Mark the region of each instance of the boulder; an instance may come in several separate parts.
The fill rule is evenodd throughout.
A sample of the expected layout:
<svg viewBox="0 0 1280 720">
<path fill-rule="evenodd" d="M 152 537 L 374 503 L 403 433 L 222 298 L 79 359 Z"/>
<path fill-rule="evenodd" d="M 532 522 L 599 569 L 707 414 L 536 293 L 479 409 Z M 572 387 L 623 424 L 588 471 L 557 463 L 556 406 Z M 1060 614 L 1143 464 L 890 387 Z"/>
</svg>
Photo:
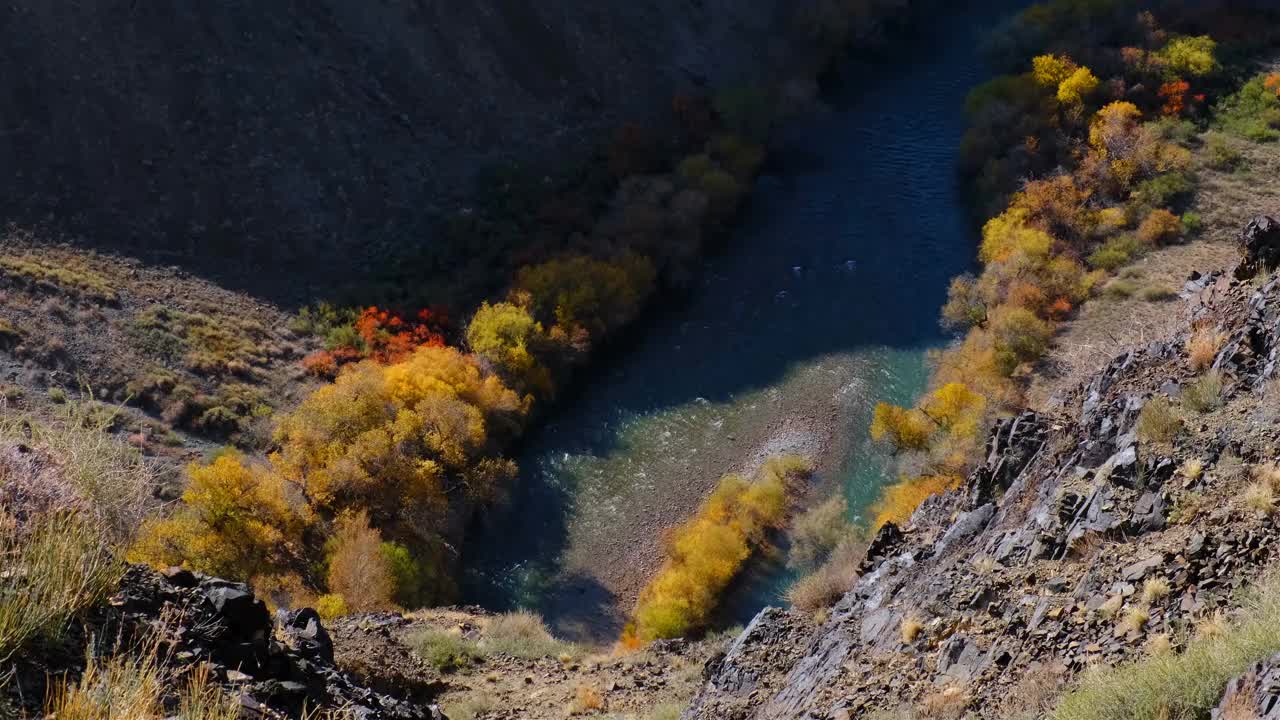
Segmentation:
<svg viewBox="0 0 1280 720">
<path fill-rule="evenodd" d="M 1280 266 L 1280 223 L 1268 216 L 1258 216 L 1249 222 L 1239 238 L 1239 243 L 1243 258 L 1236 270 L 1236 277 L 1241 280 L 1256 277 L 1259 273 L 1274 270 Z"/>
<path fill-rule="evenodd" d="M 1232 720 L 1246 717 L 1257 720 L 1280 720 L 1280 653 L 1266 660 L 1253 665 L 1246 672 L 1232 680 L 1228 685 L 1220 702 L 1211 713 L 1211 720 Z"/>
</svg>

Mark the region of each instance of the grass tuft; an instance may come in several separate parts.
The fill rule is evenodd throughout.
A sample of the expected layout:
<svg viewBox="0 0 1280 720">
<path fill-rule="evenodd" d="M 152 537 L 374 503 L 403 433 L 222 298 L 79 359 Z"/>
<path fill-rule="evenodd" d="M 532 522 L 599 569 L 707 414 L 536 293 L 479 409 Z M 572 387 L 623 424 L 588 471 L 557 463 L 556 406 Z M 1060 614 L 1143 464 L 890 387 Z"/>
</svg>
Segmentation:
<svg viewBox="0 0 1280 720">
<path fill-rule="evenodd" d="M 522 611 L 501 615 L 491 620 L 485 630 L 483 639 L 478 647 L 487 654 L 494 653 L 524 659 L 537 659 L 551 657 L 571 660 L 584 654 L 581 648 L 553 637 L 538 614 Z"/>
<path fill-rule="evenodd" d="M 1137 418 L 1137 426 L 1138 438 L 1145 443 L 1168 444 L 1176 437 L 1183 427 L 1183 422 L 1173 405 L 1166 399 L 1162 397 L 1154 397 L 1148 401 Z"/>
<path fill-rule="evenodd" d="M 56 641 L 65 630 L 70 619 L 78 612 L 103 601 L 113 590 L 121 575 L 122 567 L 114 558 L 102 533 L 91 525 L 72 517 L 53 517 L 40 520 L 32 527 L 20 530 L 15 521 L 0 514 L 0 577 L 5 582 L 0 587 L 0 664 L 10 658 L 17 650 L 34 641 Z"/>
<path fill-rule="evenodd" d="M 1162 578 L 1149 578 L 1144 584 L 1142 594 L 1143 602 L 1150 605 L 1163 599 L 1170 594 L 1171 587 L 1168 581 Z"/>
<path fill-rule="evenodd" d="M 1213 363 L 1227 338 L 1214 327 L 1201 327 L 1193 332 L 1187 342 L 1186 347 L 1189 362 L 1193 370 L 1201 372 L 1209 368 Z"/>
<path fill-rule="evenodd" d="M 1223 386 L 1222 374 L 1215 370 L 1211 370 L 1196 380 L 1190 383 L 1183 389 L 1182 398 L 1183 405 L 1189 409 L 1199 413 L 1208 413 L 1221 405 Z"/>
<path fill-rule="evenodd" d="M 1262 514 L 1270 514 L 1275 511 L 1276 503 L 1274 490 L 1270 483 L 1263 481 L 1255 481 L 1246 487 L 1242 495 L 1242 499 L 1246 507 Z"/>
<path fill-rule="evenodd" d="M 421 657 L 441 672 L 452 672 L 470 667 L 481 659 L 481 654 L 475 643 L 463 637 L 460 633 L 434 629 L 427 629 L 413 635 L 409 640 L 410 647 Z"/>
<path fill-rule="evenodd" d="M 1202 632 L 1190 641 L 1183 653 L 1162 653 L 1112 668 L 1100 669 L 1086 673 L 1075 690 L 1064 697 L 1050 716 L 1051 720 L 1189 720 L 1206 717 L 1219 700 L 1228 681 L 1243 672 L 1253 663 L 1280 651 L 1280 635 L 1273 630 L 1280 621 L 1280 581 L 1273 575 L 1261 581 L 1249 595 L 1239 619 L 1232 624 L 1219 619 L 1220 629 L 1213 632 Z"/>
<path fill-rule="evenodd" d="M 900 636 L 904 644 L 911 644 L 916 640 L 924 629 L 924 624 L 917 619 L 911 617 L 903 618 L 900 628 Z"/>
</svg>

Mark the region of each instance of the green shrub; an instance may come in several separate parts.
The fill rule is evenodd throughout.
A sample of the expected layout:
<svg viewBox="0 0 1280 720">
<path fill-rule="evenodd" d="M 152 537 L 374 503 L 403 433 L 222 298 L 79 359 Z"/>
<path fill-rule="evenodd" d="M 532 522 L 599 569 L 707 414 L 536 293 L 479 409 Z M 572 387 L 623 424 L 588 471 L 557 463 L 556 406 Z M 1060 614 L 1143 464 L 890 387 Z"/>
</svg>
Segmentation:
<svg viewBox="0 0 1280 720">
<path fill-rule="evenodd" d="M 713 139 L 710 144 L 720 165 L 742 181 L 748 181 L 755 176 L 765 158 L 764 148 L 760 145 L 732 135 L 720 135 Z"/>
<path fill-rule="evenodd" d="M 1104 296 L 1113 299 L 1123 299 L 1130 298 L 1140 290 L 1138 283 L 1124 279 L 1117 279 L 1107 284 L 1103 289 Z"/>
<path fill-rule="evenodd" d="M 417 654 L 441 672 L 451 672 L 469 667 L 480 660 L 482 656 L 474 642 L 463 638 L 460 634 L 436 629 L 428 629 L 419 632 L 410 637 L 409 644 Z"/>
<path fill-rule="evenodd" d="M 747 139 L 759 142 L 767 139 L 774 119 L 776 104 L 770 93 L 760 87 L 744 85 L 724 90 L 717 94 L 713 101 L 714 107 L 725 126 L 735 134 Z"/>
<path fill-rule="evenodd" d="M 1185 234 L 1192 236 L 1200 235 L 1204 228 L 1204 222 L 1203 218 L 1199 213 L 1188 211 L 1182 215 L 1182 222 Z"/>
<path fill-rule="evenodd" d="M 1186 119 L 1170 117 L 1163 117 L 1151 124 L 1160 139 L 1167 142 L 1173 142 L 1186 147 L 1192 146 L 1198 139 L 1199 131 L 1194 123 Z"/>
<path fill-rule="evenodd" d="M 1211 370 L 1185 387 L 1182 393 L 1182 402 L 1185 407 L 1199 413 L 1208 412 L 1218 407 L 1221 403 L 1223 387 L 1223 380 L 1220 372 L 1216 370 Z"/>
<path fill-rule="evenodd" d="M 1124 265 L 1128 264 L 1142 255 L 1145 249 L 1133 234 L 1122 234 L 1109 239 L 1100 247 L 1088 256 L 1088 263 L 1092 268 L 1113 271 Z"/>
<path fill-rule="evenodd" d="M 1053 327 L 1030 311 L 1023 308 L 1012 308 L 1004 307 L 993 314 L 992 329 L 995 340 L 996 363 L 1001 373 L 1007 376 L 1012 374 L 1020 364 L 1038 361 L 1047 351 L 1053 332 Z"/>
<path fill-rule="evenodd" d="M 1238 168 L 1244 159 L 1243 154 L 1222 136 L 1215 134 L 1209 137 L 1206 143 L 1206 159 L 1209 166 L 1217 170 L 1229 172 Z"/>
<path fill-rule="evenodd" d="M 1077 688 L 1065 696 L 1050 715 L 1051 720 L 1191 720 L 1208 717 L 1210 711 L 1218 702 L 1229 680 L 1242 673 L 1252 664 L 1280 651 L 1280 636 L 1274 629 L 1280 622 L 1280 583 L 1273 574 L 1265 578 L 1249 593 L 1240 616 L 1220 633 L 1202 634 L 1192 639 L 1182 653 L 1162 653 L 1112 668 L 1100 667 L 1083 675 Z"/>
<path fill-rule="evenodd" d="M 399 606 L 410 609 L 424 606 L 430 600 L 429 589 L 426 585 L 429 580 L 427 573 L 419 561 L 406 546 L 393 542 L 383 542 L 380 546 L 380 552 L 391 574 L 394 586 L 393 599 Z"/>
<path fill-rule="evenodd" d="M 715 169 L 715 165 L 707 154 L 699 154 L 686 157 L 679 164 L 677 170 L 679 177 L 687 183 L 693 185 L 699 184 L 702 178 Z"/>
<path fill-rule="evenodd" d="M 1195 184 L 1194 179 L 1186 173 L 1178 172 L 1171 172 L 1154 177 L 1139 184 L 1133 194 L 1133 198 L 1151 207 L 1156 208 L 1173 207 L 1183 200 L 1195 190 Z"/>
<path fill-rule="evenodd" d="M 1255 142 L 1272 142 L 1280 138 L 1280 99 L 1274 89 L 1267 86 L 1268 75 L 1258 75 L 1249 81 L 1236 93 L 1223 99 L 1215 111 L 1216 127 L 1224 131 Z"/>
<path fill-rule="evenodd" d="M 731 174 L 723 170 L 716 169 L 709 172 L 700 178 L 699 188 L 706 194 L 711 207 L 718 215 L 725 215 L 732 213 L 737 207 L 745 192 L 743 185 Z"/>
</svg>

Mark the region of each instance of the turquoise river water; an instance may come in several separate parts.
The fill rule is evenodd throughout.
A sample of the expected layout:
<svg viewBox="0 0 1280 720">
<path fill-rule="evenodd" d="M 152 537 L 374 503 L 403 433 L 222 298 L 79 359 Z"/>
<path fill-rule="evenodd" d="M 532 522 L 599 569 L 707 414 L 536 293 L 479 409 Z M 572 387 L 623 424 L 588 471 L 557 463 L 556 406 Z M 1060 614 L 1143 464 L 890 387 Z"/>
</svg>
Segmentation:
<svg viewBox="0 0 1280 720">
<path fill-rule="evenodd" d="M 888 57 L 847 61 L 823 93 L 827 110 L 791 123 L 777 134 L 769 171 L 756 186 L 749 212 L 721 252 L 709 259 L 693 296 L 645 328 L 643 338 L 616 359 L 530 440 L 521 460 L 522 476 L 508 510 L 493 516 L 466 549 L 465 600 L 494 609 L 529 607 L 541 610 L 559 632 L 582 639 L 606 640 L 615 636 L 660 555 L 663 529 L 689 516 L 722 473 L 749 470 L 766 455 L 790 450 L 815 455 L 821 470 L 815 494 L 843 491 L 855 519 L 863 514 L 892 475 L 866 433 L 872 410 L 878 401 L 909 402 L 927 382 L 926 352 L 947 342 L 936 321 L 950 278 L 973 267 L 976 244 L 974 226 L 964 204 L 956 170 L 966 93 L 990 74 L 979 49 L 986 32 L 1023 2 L 960 3 L 929 18 Z M 741 622 L 767 604 L 780 604 L 791 575 L 777 556 L 758 561 L 725 603 L 723 622 Z"/>
</svg>

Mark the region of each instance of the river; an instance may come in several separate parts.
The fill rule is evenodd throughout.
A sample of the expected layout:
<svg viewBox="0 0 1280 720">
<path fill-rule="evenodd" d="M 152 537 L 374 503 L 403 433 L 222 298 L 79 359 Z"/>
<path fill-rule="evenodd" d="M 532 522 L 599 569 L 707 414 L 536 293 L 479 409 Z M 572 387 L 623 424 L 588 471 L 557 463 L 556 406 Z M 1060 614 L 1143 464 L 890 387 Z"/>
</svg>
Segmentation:
<svg viewBox="0 0 1280 720">
<path fill-rule="evenodd" d="M 1022 2 L 992 0 L 934 13 L 888 57 L 848 61 L 824 92 L 825 111 L 788 124 L 775 137 L 769 172 L 759 180 L 746 216 L 723 251 L 709 259 L 693 296 L 647 326 L 644 337 L 530 439 L 509 509 L 494 515 L 467 546 L 463 599 L 495 610 L 526 606 L 542 611 L 556 631 L 575 639 L 605 641 L 616 636 L 639 591 L 661 559 L 663 530 L 688 517 L 725 472 L 748 470 L 769 454 L 791 451 L 815 456 L 820 470 L 812 497 L 837 490 L 845 494 L 854 520 L 863 515 L 890 477 L 887 458 L 869 441 L 867 429 L 876 402 L 909 403 L 927 383 L 926 351 L 947 342 L 936 321 L 950 278 L 973 267 L 977 239 L 955 173 L 966 93 L 990 74 L 978 49 L 986 32 Z M 747 619 L 766 604 L 778 604 L 790 577 L 777 554 L 757 563 L 726 604 L 724 622 Z"/>
</svg>

